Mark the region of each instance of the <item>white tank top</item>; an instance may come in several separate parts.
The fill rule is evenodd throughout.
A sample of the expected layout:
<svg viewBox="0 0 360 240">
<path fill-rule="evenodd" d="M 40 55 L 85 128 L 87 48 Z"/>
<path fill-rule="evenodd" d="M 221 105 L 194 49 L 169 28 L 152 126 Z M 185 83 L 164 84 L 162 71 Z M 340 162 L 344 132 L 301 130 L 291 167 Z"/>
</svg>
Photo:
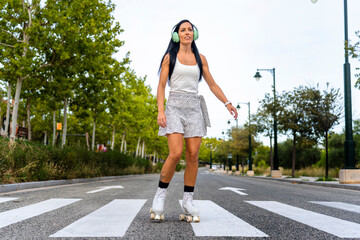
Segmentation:
<svg viewBox="0 0 360 240">
<path fill-rule="evenodd" d="M 176 62 L 174 68 L 170 81 L 170 92 L 175 92 L 190 93 L 197 94 L 198 92 L 198 87 L 200 72 L 200 68 L 199 70 L 198 64 L 194 65 L 187 65 L 181 64 L 177 57 Z"/>
</svg>

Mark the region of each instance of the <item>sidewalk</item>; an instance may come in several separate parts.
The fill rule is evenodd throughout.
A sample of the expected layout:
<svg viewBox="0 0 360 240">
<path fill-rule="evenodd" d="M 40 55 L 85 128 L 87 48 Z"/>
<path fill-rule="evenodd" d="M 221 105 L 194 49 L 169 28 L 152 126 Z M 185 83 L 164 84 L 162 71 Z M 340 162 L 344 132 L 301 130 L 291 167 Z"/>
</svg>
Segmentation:
<svg viewBox="0 0 360 240">
<path fill-rule="evenodd" d="M 306 177 L 292 178 L 289 176 L 282 176 L 282 178 L 274 178 L 266 176 L 254 176 L 249 178 L 253 178 L 270 180 L 286 182 L 293 184 L 304 184 L 320 186 L 325 187 L 340 188 L 345 189 L 356 190 L 360 191 L 360 184 L 341 184 L 337 181 L 315 181 L 320 177 Z M 218 174 L 231 175 L 229 174 L 228 174 L 222 170 L 218 170 L 214 171 L 211 172 Z M 250 177 L 248 176 L 234 175 L 235 176 L 246 177 Z"/>
</svg>

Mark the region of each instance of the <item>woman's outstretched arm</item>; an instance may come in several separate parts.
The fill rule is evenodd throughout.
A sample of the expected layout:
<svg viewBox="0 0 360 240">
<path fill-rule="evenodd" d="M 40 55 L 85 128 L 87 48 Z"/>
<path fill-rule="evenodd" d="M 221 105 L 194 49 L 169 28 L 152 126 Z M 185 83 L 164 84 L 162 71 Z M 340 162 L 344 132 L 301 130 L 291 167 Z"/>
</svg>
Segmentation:
<svg viewBox="0 0 360 240">
<path fill-rule="evenodd" d="M 208 64 L 206 59 L 205 56 L 201 55 L 200 54 L 201 58 L 203 67 L 203 76 L 208 85 L 210 89 L 213 93 L 219 100 L 225 104 L 225 103 L 229 102 L 225 95 L 219 86 L 217 85 L 212 76 L 210 73 Z M 231 115 L 234 116 L 235 119 L 237 119 L 238 114 L 236 108 L 230 103 L 226 105 L 226 106 Z"/>
</svg>

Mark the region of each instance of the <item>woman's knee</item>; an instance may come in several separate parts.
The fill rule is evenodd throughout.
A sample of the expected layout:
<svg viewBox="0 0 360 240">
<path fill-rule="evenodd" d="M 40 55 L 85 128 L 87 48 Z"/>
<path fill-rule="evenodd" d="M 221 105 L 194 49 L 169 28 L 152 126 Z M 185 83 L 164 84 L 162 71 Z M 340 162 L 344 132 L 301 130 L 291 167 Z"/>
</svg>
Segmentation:
<svg viewBox="0 0 360 240">
<path fill-rule="evenodd" d="M 180 161 L 182 153 L 181 151 L 178 151 L 174 152 L 170 152 L 169 154 L 169 158 L 170 158 L 178 162 L 179 161 Z"/>
<path fill-rule="evenodd" d="M 193 152 L 189 151 L 187 153 L 187 157 L 186 161 L 190 163 L 191 164 L 197 164 L 198 162 L 198 153 L 197 151 Z"/>
</svg>

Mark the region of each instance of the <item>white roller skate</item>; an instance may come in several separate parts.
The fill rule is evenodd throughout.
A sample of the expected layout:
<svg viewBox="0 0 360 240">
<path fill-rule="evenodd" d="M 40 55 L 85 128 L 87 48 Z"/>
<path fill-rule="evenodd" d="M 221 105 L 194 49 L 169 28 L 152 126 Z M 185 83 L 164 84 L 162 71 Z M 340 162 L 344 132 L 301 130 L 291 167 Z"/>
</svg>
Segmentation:
<svg viewBox="0 0 360 240">
<path fill-rule="evenodd" d="M 164 220 L 164 214 L 163 214 L 165 198 L 166 198 L 166 193 L 167 189 L 158 187 L 157 191 L 154 197 L 152 207 L 150 210 L 150 218 L 151 220 L 162 221 Z"/>
<path fill-rule="evenodd" d="M 182 221 L 186 220 L 188 222 L 192 222 L 192 221 L 196 222 L 200 222 L 199 210 L 194 206 L 193 201 L 193 192 L 184 192 L 184 195 L 182 203 L 182 208 L 185 214 L 181 214 L 180 216 L 180 220 Z"/>
</svg>

